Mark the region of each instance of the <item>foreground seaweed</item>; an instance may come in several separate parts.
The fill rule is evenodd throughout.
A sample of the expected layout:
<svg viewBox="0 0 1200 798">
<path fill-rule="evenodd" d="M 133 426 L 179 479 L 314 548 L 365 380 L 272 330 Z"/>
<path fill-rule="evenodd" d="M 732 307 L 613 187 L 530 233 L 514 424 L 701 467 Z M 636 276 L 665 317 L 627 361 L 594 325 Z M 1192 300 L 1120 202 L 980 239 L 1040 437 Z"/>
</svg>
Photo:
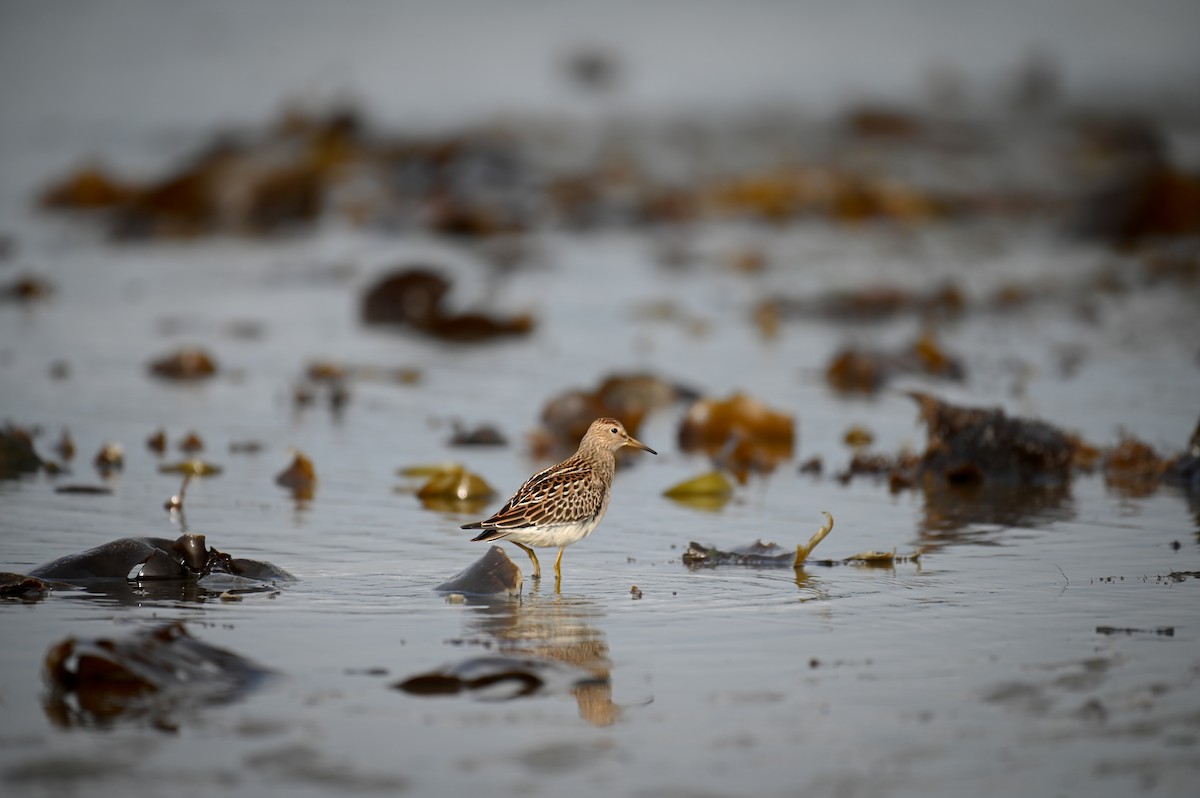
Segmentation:
<svg viewBox="0 0 1200 798">
<path fill-rule="evenodd" d="M 272 672 L 237 654 L 209 645 L 191 636 L 183 624 L 175 623 L 152 629 L 143 630 L 123 638 L 68 639 L 53 646 L 45 657 L 45 677 L 51 688 L 45 700 L 45 712 L 56 726 L 108 726 L 118 721 L 146 722 L 170 730 L 194 713 L 205 708 L 238 700 L 265 680 Z"/>
</svg>

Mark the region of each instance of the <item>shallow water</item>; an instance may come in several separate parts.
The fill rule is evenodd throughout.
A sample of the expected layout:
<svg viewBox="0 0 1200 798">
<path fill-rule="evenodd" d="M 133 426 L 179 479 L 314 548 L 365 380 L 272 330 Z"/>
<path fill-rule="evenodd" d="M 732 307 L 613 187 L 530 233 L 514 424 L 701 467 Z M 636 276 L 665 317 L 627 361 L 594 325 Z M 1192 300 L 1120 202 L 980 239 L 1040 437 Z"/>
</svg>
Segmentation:
<svg viewBox="0 0 1200 798">
<path fill-rule="evenodd" d="M 151 795 L 363 793 L 706 796 L 743 795 L 1175 794 L 1200 774 L 1200 642 L 1196 579 L 1174 582 L 1166 573 L 1200 570 L 1200 507 L 1172 488 L 1133 498 L 1082 475 L 1063 494 L 980 505 L 831 477 L 851 456 L 840 438 L 852 423 L 870 427 L 882 452 L 925 441 L 904 387 L 1042 418 L 1109 445 L 1121 427 L 1166 451 L 1180 450 L 1197 422 L 1196 287 L 1163 285 L 1098 299 L 1089 320 L 1056 302 L 1011 314 L 969 314 L 945 335 L 972 369 L 964 385 L 904 380 L 871 400 L 838 398 L 821 377 L 830 354 L 847 341 L 893 345 L 916 332 L 911 319 L 854 328 L 814 319 L 784 323 L 778 338 L 763 340 L 750 318 L 760 297 L 809 294 L 877 279 L 920 287 L 956 275 L 971 292 L 1049 271 L 1066 283 L 1117 257 L 1102 247 L 1062 239 L 1053 225 L 935 225 L 916 232 L 870 227 L 712 225 L 695 238 L 702 264 L 684 277 L 655 265 L 655 243 L 645 231 L 537 232 L 535 265 L 499 282 L 499 308 L 535 313 L 539 326 L 529 339 L 461 348 L 357 324 L 358 294 L 397 262 L 434 261 L 458 277 L 464 303 L 484 294 L 484 259 L 471 248 L 421 235 L 394 236 L 329 226 L 285 240 L 113 246 L 83 227 L 27 212 L 33 182 L 60 171 L 86 148 L 71 136 L 37 141 L 8 127 L 3 208 L 20 250 L 3 272 L 30 267 L 58 286 L 49 303 L 0 307 L 0 391 L 5 418 L 42 429 L 41 452 L 68 426 L 78 450 L 69 475 L 0 482 L 0 568 L 17 572 L 117 537 L 178 534 L 162 503 L 180 486 L 142 442 L 161 426 L 173 442 L 195 429 L 224 472 L 187 488 L 186 525 L 221 550 L 278 563 L 300 581 L 234 602 L 63 590 L 36 604 L 0 603 L 0 784 L 26 795 L 61 795 L 100 789 Z M 661 452 L 622 462 L 609 515 L 594 535 L 566 551 L 562 591 L 527 579 L 522 599 L 451 603 L 430 589 L 484 553 L 458 525 L 484 515 L 425 511 L 397 467 L 459 459 L 506 495 L 543 462 L 529 458 L 525 439 L 550 396 L 626 370 L 648 370 L 721 398 L 739 389 L 797 417 L 798 456 L 767 478 L 755 478 L 717 513 L 670 503 L 662 490 L 708 467 L 675 445 L 682 405 L 650 415 L 638 437 Z M 280 674 L 238 701 L 160 718 L 65 730 L 53 724 L 40 671 L 46 650 L 66 637 L 110 637 L 169 621 Z M 533 654 L 609 673 L 612 686 L 494 702 L 483 696 L 413 697 L 392 685 L 445 664 L 496 652 Z M 788 546 L 808 540 L 828 509 L 837 523 L 815 556 L 838 558 L 869 549 L 927 552 L 919 561 L 880 566 L 686 569 L 679 559 L 690 540 L 730 547 L 761 537 Z M 291 387 L 312 358 L 421 372 L 418 385 L 355 381 L 345 410 L 292 407 Z M 181 386 L 149 378 L 147 361 L 187 342 L 212 350 L 223 372 L 206 384 Z M 320 480 L 313 499 L 299 502 L 273 482 L 293 447 L 312 458 Z M 497 424 L 511 444 L 497 449 L 450 449 L 451 419 Z M 721 268 L 723 254 L 749 241 L 767 250 L 771 267 L 756 277 Z M 124 471 L 104 481 L 89 462 L 105 440 L 126 446 Z M 648 318 L 644 308 L 664 300 L 703 326 Z M 142 158 L 121 121 L 107 151 Z M 56 494 L 62 483 L 108 484 L 112 495 Z M 1078 372 L 1064 377 L 1056 365 L 1065 346 L 1085 353 Z M 798 462 L 821 455 L 825 477 L 799 475 Z M 230 441 L 262 441 L 258 455 L 229 454 Z M 62 360 L 70 376 L 53 379 L 49 365 Z"/>
</svg>

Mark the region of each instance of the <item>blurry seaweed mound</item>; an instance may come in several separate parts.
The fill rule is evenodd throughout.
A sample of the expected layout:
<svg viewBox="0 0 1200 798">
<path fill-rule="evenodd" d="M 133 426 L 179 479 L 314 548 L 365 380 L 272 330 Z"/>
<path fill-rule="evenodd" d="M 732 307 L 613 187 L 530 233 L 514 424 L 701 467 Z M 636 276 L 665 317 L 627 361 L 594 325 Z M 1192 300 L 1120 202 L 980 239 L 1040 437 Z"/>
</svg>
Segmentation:
<svg viewBox="0 0 1200 798">
<path fill-rule="evenodd" d="M 500 318 L 479 312 L 457 314 L 450 311 L 444 301 L 451 288 L 450 281 L 433 271 L 419 266 L 396 269 L 378 281 L 365 292 L 361 305 L 361 320 L 368 325 L 390 324 L 407 327 L 441 340 L 459 343 L 473 343 L 493 338 L 528 334 L 535 325 L 530 315 Z"/>
<path fill-rule="evenodd" d="M 53 646 L 46 656 L 44 673 L 51 690 L 44 701 L 46 714 L 56 726 L 107 727 L 118 721 L 149 723 L 170 730 L 203 708 L 236 701 L 262 683 L 272 672 L 247 659 L 193 638 L 182 624 L 176 623 L 152 629 L 142 630 L 122 639 L 68 639 Z"/>
<path fill-rule="evenodd" d="M 548 456 L 574 450 L 592 422 L 599 417 L 619 418 L 632 436 L 637 437 L 640 426 L 648 414 L 683 400 L 694 399 L 697 395 L 693 390 L 651 374 L 635 373 L 615 373 L 603 379 L 593 390 L 573 389 L 551 398 L 543 408 L 541 427 L 532 434 L 532 448 L 536 456 Z"/>
<path fill-rule="evenodd" d="M 922 113 L 919 109 L 861 106 L 838 118 L 815 123 L 785 109 L 756 125 L 694 119 L 610 136 L 593 147 L 597 130 L 561 121 L 507 119 L 504 124 L 457 128 L 438 134 L 379 131 L 358 109 L 290 110 L 262 129 L 221 133 L 156 177 L 128 180 L 106 165 L 88 161 L 47 185 L 36 200 L 41 208 L 97 218 L 112 236 L 128 240 L 226 235 L 266 236 L 308 229 L 328 221 L 390 231 L 419 229 L 446 238 L 477 240 L 518 235 L 537 228 L 629 227 L 746 219 L 784 225 L 815 218 L 842 224 L 886 223 L 910 227 L 982 217 L 1074 219 L 1078 232 L 1117 244 L 1134 244 L 1154 237 L 1195 235 L 1200 229 L 1200 178 L 1166 161 L 1159 131 L 1147 120 L 1103 120 L 1069 115 L 1022 119 L 1021 136 L 996 135 L 993 122 Z M 580 85 L 609 86 L 616 72 L 605 55 L 583 54 L 568 69 Z M 1032 157 L 1050 168 L 1026 169 Z M 1063 139 L 1074 145 L 1063 158 Z"/>
<path fill-rule="evenodd" d="M 908 394 L 918 402 L 921 417 L 927 428 L 927 446 L 918 468 L 925 478 L 952 484 L 996 483 L 1005 484 L 1052 484 L 1069 482 L 1075 462 L 1090 449 L 1080 439 L 1044 422 L 1007 416 L 1000 408 L 971 408 L 952 405 L 925 393 L 915 392 Z"/>
<path fill-rule="evenodd" d="M 717 466 L 728 470 L 743 484 L 751 473 L 769 474 L 782 462 L 793 457 L 795 442 L 794 420 L 792 415 L 772 410 L 760 401 L 736 392 L 727 400 L 700 399 L 691 405 L 680 425 L 678 436 L 681 449 L 688 453 L 699 452 L 709 455 Z"/>
</svg>

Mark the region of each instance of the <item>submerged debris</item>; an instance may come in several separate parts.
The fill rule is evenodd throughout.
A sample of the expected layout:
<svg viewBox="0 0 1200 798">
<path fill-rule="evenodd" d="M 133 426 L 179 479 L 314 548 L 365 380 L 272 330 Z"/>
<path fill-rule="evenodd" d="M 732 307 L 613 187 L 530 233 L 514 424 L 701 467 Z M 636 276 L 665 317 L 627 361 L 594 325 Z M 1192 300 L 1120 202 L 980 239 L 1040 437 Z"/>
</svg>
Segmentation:
<svg viewBox="0 0 1200 798">
<path fill-rule="evenodd" d="M 481 558 L 462 571 L 436 587 L 435 591 L 442 593 L 452 593 L 468 596 L 483 596 L 500 595 L 517 596 L 522 592 L 523 578 L 521 570 L 507 555 L 501 547 L 493 545 Z"/>
<path fill-rule="evenodd" d="M 118 638 L 68 639 L 53 646 L 46 655 L 44 673 L 51 690 L 46 700 L 46 713 L 57 726 L 108 724 L 117 719 L 129 720 L 147 717 L 157 725 L 169 727 L 192 713 L 214 705 L 235 701 L 263 682 L 272 672 L 241 656 L 207 644 L 191 636 L 180 622 Z"/>
<path fill-rule="evenodd" d="M 295 579 L 287 572 L 271 563 L 234 557 L 207 546 L 205 534 L 186 533 L 174 540 L 162 538 L 121 538 L 83 552 L 62 557 L 31 570 L 29 575 L 37 578 L 84 585 L 107 581 L 136 582 L 151 580 L 201 580 L 201 584 L 226 583 L 228 579 L 208 579 L 217 575 L 236 577 L 246 580 L 244 587 L 261 589 L 279 582 L 291 582 Z"/>
</svg>

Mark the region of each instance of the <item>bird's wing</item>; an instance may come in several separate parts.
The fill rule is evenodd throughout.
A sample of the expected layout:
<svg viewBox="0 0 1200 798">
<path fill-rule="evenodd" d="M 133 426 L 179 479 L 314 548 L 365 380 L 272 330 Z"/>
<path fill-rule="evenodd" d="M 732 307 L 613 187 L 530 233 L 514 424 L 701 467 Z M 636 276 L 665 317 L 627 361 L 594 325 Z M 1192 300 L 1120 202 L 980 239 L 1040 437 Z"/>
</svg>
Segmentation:
<svg viewBox="0 0 1200 798">
<path fill-rule="evenodd" d="M 568 461 L 546 469 L 531 477 L 501 509 L 488 519 L 470 528 L 491 529 L 514 529 L 573 520 L 588 513 L 589 504 L 599 504 L 588 499 L 595 493 L 592 487 L 595 475 L 593 470 L 587 463 Z"/>
</svg>

